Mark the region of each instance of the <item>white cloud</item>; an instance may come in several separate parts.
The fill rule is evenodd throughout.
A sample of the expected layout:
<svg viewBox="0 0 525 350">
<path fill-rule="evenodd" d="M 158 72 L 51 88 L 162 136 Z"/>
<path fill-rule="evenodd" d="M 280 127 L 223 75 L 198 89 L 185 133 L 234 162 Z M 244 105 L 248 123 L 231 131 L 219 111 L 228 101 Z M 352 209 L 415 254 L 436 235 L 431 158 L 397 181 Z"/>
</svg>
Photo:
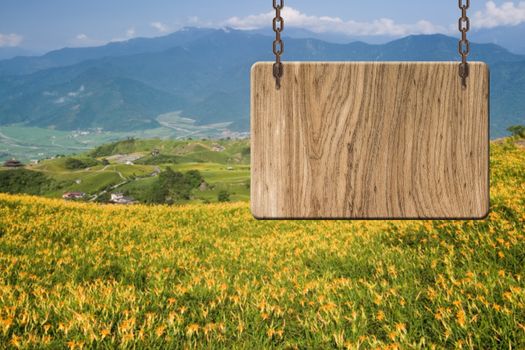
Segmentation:
<svg viewBox="0 0 525 350">
<path fill-rule="evenodd" d="M 0 47 L 14 47 L 19 46 L 22 41 L 23 41 L 23 37 L 20 35 L 12 33 L 10 34 L 4 34 L 0 33 Z"/>
<path fill-rule="evenodd" d="M 76 91 L 72 91 L 67 94 L 68 97 L 76 97 L 80 95 L 81 93 L 85 91 L 85 89 L 84 85 L 81 85 L 79 89 Z"/>
<path fill-rule="evenodd" d="M 484 10 L 476 12 L 472 23 L 475 28 L 492 28 L 500 26 L 514 26 L 525 22 L 525 1 L 521 1 L 516 4 L 512 1 L 503 3 L 499 6 L 493 1 L 486 2 Z"/>
<path fill-rule="evenodd" d="M 96 46 L 104 44 L 104 42 L 100 40 L 89 37 L 87 34 L 81 33 L 76 36 L 71 42 L 72 45 L 75 46 L 81 47 Z"/>
<path fill-rule="evenodd" d="M 125 35 L 124 37 L 113 38 L 110 42 L 120 42 L 129 40 L 134 38 L 135 36 L 136 38 L 136 31 L 133 27 L 126 30 Z"/>
<path fill-rule="evenodd" d="M 131 38 L 135 37 L 136 33 L 135 29 L 133 28 L 129 28 L 126 32 L 126 36 L 127 38 Z"/>
<path fill-rule="evenodd" d="M 191 16 L 186 19 L 185 25 L 194 27 L 207 28 L 217 28 L 226 25 L 223 23 L 219 23 L 211 21 L 206 21 L 196 16 Z"/>
<path fill-rule="evenodd" d="M 171 30 L 170 27 L 165 24 L 161 22 L 153 22 L 149 24 L 159 32 L 162 33 L 166 33 L 170 31 Z"/>
<path fill-rule="evenodd" d="M 329 32 L 345 34 L 351 36 L 372 36 L 376 35 L 393 36 L 402 36 L 412 34 L 430 34 L 449 31 L 445 27 L 439 26 L 425 20 L 419 21 L 413 24 L 400 24 L 389 18 L 382 18 L 369 22 L 360 22 L 352 20 L 344 20 L 338 17 L 320 16 L 313 16 L 305 14 L 291 7 L 286 7 L 283 11 L 283 16 L 285 19 L 285 26 L 292 27 L 303 28 L 318 33 L 325 33 Z M 270 12 L 256 15 L 251 15 L 243 18 L 237 17 L 230 18 L 223 23 L 224 26 L 229 26 L 236 29 L 252 30 L 267 27 L 270 25 L 274 16 L 274 12 Z"/>
<path fill-rule="evenodd" d="M 90 95 L 90 93 L 84 94 L 85 90 L 86 90 L 84 85 L 81 85 L 78 90 L 68 92 L 64 95 L 54 99 L 52 103 L 59 104 L 63 104 L 67 102 L 68 103 L 72 101 L 76 98 L 78 97 L 80 98 L 86 95 Z M 43 96 L 49 97 L 53 97 L 58 96 L 58 93 L 54 91 L 52 92 L 48 91 L 44 91 Z"/>
</svg>

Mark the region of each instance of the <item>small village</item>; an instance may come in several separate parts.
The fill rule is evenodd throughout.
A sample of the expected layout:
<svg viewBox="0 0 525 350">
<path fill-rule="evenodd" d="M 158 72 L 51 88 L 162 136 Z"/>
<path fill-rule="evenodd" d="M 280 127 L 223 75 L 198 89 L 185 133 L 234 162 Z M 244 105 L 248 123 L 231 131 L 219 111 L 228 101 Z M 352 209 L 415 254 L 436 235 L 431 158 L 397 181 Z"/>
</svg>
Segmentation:
<svg viewBox="0 0 525 350">
<path fill-rule="evenodd" d="M 111 193 L 109 202 L 108 203 L 112 204 L 127 205 L 136 204 L 138 203 L 134 198 L 126 196 L 123 193 L 117 192 L 115 193 Z M 83 192 L 65 192 L 62 197 L 63 199 L 73 201 L 82 201 L 87 199 L 88 195 Z"/>
<path fill-rule="evenodd" d="M 48 193 L 49 197 L 60 198 L 66 201 L 80 202 L 104 203 L 124 206 L 161 200 L 162 196 L 150 200 L 149 193 L 155 180 L 147 180 L 157 177 L 168 168 L 180 173 L 174 177 L 188 173 L 185 163 L 195 162 L 198 169 L 204 163 L 204 169 L 213 168 L 222 173 L 221 177 L 235 177 L 237 172 L 241 172 L 244 177 L 248 169 L 246 165 L 249 158 L 249 147 L 245 140 L 192 140 L 182 141 L 179 151 L 167 150 L 161 141 L 150 148 L 136 150 L 128 152 L 116 152 L 99 156 L 93 156 L 88 153 L 83 153 L 72 155 L 60 155 L 35 162 L 31 161 L 27 162 L 13 158 L 4 161 L 1 168 L 21 171 L 20 176 L 29 176 L 28 183 L 34 181 L 31 176 L 41 175 L 48 178 L 45 182 L 52 181 L 40 195 Z M 230 200 L 230 193 L 203 179 L 192 183 L 190 193 L 186 188 L 186 184 L 169 185 L 176 193 L 164 196 L 166 203 L 198 200 L 205 202 Z M 245 149 L 242 153 L 230 153 L 232 145 L 224 141 L 236 143 L 240 142 Z M 192 160 L 185 157 L 205 151 L 204 160 Z M 243 197 L 247 193 L 246 180 L 234 180 L 239 182 L 240 190 Z M 116 143 L 126 144 L 134 141 L 127 139 Z M 215 162 L 220 159 L 220 164 Z"/>
</svg>

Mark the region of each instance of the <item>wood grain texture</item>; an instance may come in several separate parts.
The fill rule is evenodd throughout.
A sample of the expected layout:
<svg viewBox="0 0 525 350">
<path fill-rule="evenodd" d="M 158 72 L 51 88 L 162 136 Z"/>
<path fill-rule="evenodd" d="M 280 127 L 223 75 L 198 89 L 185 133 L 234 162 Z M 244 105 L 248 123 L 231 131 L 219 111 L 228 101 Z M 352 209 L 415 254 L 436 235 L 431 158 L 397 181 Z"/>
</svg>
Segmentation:
<svg viewBox="0 0 525 350">
<path fill-rule="evenodd" d="M 467 89 L 462 89 L 457 62 L 424 63 L 420 62 L 368 62 L 330 63 L 286 62 L 281 90 L 276 90 L 272 72 L 272 63 L 258 63 L 253 66 L 251 76 L 251 137 L 252 143 L 251 186 L 251 207 L 253 215 L 260 219 L 377 219 L 484 218 L 489 212 L 489 73 L 486 64 L 478 62 L 471 63 Z"/>
</svg>

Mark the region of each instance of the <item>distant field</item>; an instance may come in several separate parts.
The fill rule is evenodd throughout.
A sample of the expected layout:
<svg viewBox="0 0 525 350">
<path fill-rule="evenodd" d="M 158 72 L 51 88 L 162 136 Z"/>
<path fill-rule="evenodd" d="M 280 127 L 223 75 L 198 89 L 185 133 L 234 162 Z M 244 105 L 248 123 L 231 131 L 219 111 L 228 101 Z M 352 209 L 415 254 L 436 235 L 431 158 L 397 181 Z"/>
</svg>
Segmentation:
<svg viewBox="0 0 525 350">
<path fill-rule="evenodd" d="M 333 349 L 525 349 L 525 150 L 510 143 L 492 144 L 491 157 L 491 214 L 485 221 L 258 221 L 250 215 L 248 203 L 162 206 L 116 206 L 66 202 L 61 200 L 0 194 L 0 348 L 91 349 Z M 201 165 L 201 170 L 219 181 L 227 176 L 221 165 Z M 183 164 L 190 169 L 201 164 Z"/>
<path fill-rule="evenodd" d="M 102 144 L 131 137 L 145 139 L 151 139 L 155 138 L 166 139 L 201 138 L 205 137 L 218 138 L 238 135 L 227 130 L 229 123 L 206 125 L 196 125 L 193 120 L 181 117 L 175 112 L 158 116 L 158 120 L 162 127 L 148 130 L 121 133 L 117 132 L 102 131 L 98 132 L 94 130 L 84 131 L 63 131 L 41 128 L 18 126 L 0 126 L 0 162 L 13 158 L 27 162 L 31 160 L 48 158 L 60 154 L 68 155 L 85 152 Z"/>
</svg>

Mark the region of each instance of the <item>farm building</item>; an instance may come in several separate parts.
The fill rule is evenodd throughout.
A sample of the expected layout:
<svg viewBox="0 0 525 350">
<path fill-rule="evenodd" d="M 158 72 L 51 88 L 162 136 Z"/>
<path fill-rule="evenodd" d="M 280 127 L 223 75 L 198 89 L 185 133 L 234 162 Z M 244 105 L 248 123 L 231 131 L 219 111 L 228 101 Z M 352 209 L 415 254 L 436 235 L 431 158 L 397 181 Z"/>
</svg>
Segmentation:
<svg viewBox="0 0 525 350">
<path fill-rule="evenodd" d="M 81 192 L 67 192 L 63 194 L 62 198 L 68 200 L 76 200 L 83 199 L 86 195 L 85 193 Z"/>
<path fill-rule="evenodd" d="M 136 202 L 134 198 L 124 196 L 124 194 L 120 193 L 113 193 L 111 194 L 110 203 L 127 205 L 128 204 L 135 204 Z"/>
<path fill-rule="evenodd" d="M 11 168 L 19 168 L 25 166 L 21 162 L 14 159 L 10 160 L 8 160 L 4 162 L 4 167 Z"/>
<path fill-rule="evenodd" d="M 212 147 L 212 151 L 217 152 L 223 152 L 225 149 L 226 148 L 219 144 L 213 144 Z"/>
</svg>

